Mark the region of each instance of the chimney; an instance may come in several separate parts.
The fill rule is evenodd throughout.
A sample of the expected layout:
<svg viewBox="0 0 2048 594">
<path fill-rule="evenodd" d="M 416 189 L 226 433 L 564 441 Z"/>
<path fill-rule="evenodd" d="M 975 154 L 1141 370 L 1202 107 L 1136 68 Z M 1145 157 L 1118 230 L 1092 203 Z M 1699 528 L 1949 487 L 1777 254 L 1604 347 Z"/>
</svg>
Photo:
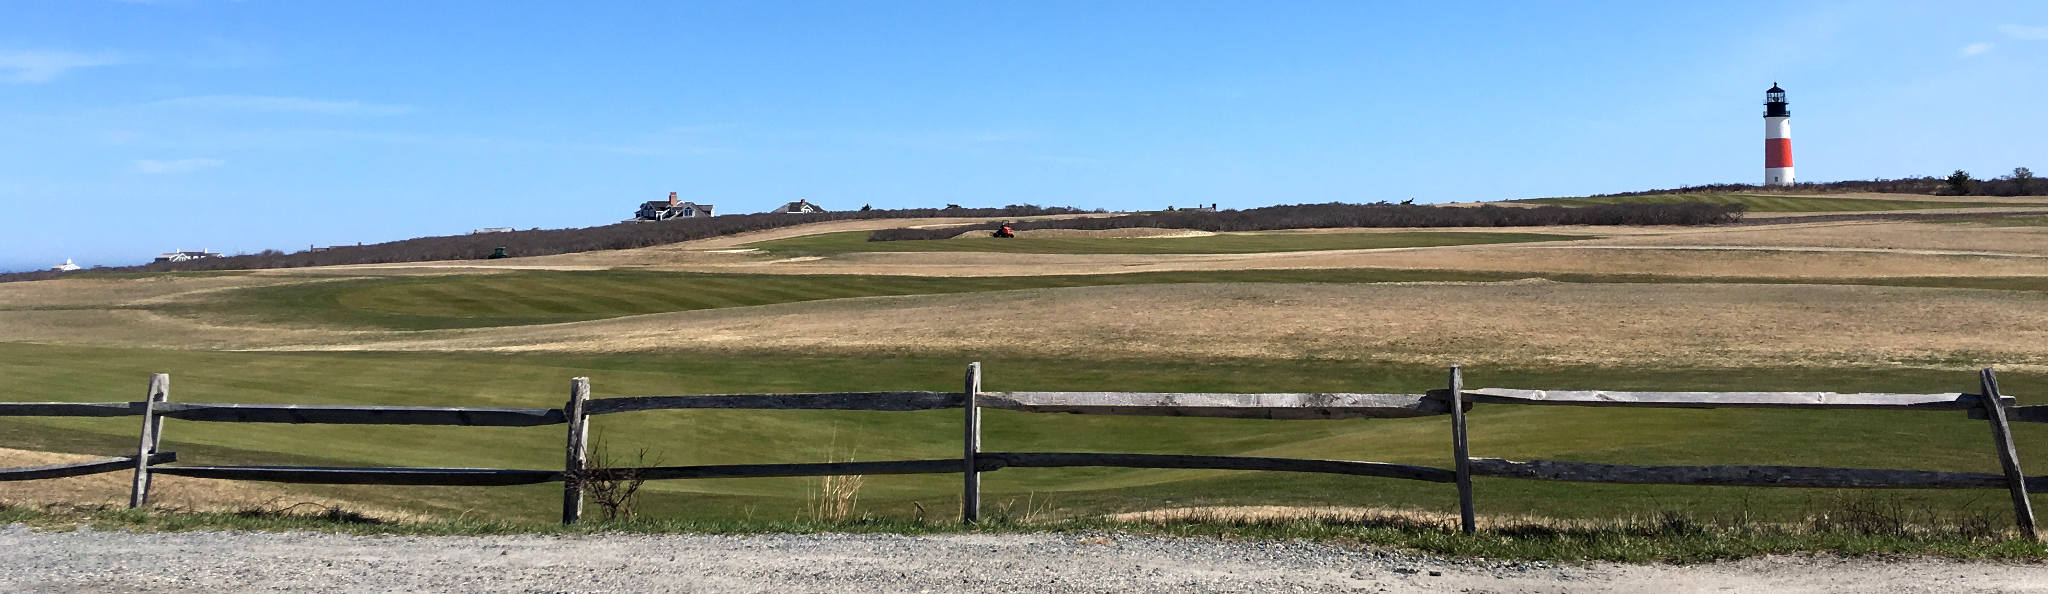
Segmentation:
<svg viewBox="0 0 2048 594">
<path fill-rule="evenodd" d="M 670 206 L 675 206 L 679 203 L 678 196 L 678 192 L 671 192 L 668 201 Z"/>
</svg>

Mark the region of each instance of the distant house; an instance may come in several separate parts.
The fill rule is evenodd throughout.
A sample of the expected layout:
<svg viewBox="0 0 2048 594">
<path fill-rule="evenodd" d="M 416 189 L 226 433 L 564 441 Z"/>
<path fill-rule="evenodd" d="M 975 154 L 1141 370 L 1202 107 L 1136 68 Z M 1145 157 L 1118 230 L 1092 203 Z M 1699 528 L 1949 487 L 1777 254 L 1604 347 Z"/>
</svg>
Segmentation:
<svg viewBox="0 0 2048 594">
<path fill-rule="evenodd" d="M 678 218 L 690 218 L 709 217 L 713 215 L 713 205 L 680 201 L 676 192 L 671 192 L 667 201 L 649 201 L 642 204 L 636 214 L 635 220 L 646 221 L 657 221 Z"/>
<path fill-rule="evenodd" d="M 822 213 L 827 211 L 821 207 L 807 201 L 807 199 L 800 199 L 798 201 L 787 203 L 778 209 L 770 212 L 793 214 L 814 213 Z"/>
<path fill-rule="evenodd" d="M 506 233 L 515 231 L 515 228 L 496 227 L 494 228 L 485 228 L 474 230 L 471 234 Z"/>
<path fill-rule="evenodd" d="M 211 258 L 217 258 L 222 256 L 221 254 L 203 250 L 199 251 L 176 251 L 160 255 L 153 260 L 154 263 L 177 262 L 183 262 Z"/>
<path fill-rule="evenodd" d="M 75 264 L 71 259 L 67 259 L 64 263 L 53 267 L 49 270 L 57 272 L 66 272 L 79 270 L 82 268 Z"/>
</svg>

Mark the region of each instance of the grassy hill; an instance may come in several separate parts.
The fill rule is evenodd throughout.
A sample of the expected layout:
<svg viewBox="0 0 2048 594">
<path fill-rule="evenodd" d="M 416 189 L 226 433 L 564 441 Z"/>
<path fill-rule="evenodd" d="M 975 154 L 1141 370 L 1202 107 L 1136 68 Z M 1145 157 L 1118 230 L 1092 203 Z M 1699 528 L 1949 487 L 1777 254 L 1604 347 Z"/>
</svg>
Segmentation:
<svg viewBox="0 0 2048 594">
<path fill-rule="evenodd" d="M 1716 204 L 1740 204 L 1746 206 L 1749 212 L 1843 212 L 2015 206 L 2015 203 L 1987 202 L 1957 202 L 1902 199 L 1886 199 L 1816 196 L 1793 196 L 1725 193 L 1688 193 L 1635 196 L 1606 196 L 1549 198 L 1518 200 L 1512 202 L 1539 205 L 1584 206 L 1612 204 L 1663 204 L 1689 202 L 1706 202 Z"/>
<path fill-rule="evenodd" d="M 962 252 L 1087 254 L 1235 254 L 1325 250 L 1373 249 L 1569 240 L 1585 238 L 1567 234 L 1421 231 L 1386 233 L 1239 233 L 1192 237 L 1151 238 L 1023 237 L 1000 239 L 985 237 L 912 241 L 869 241 L 869 231 L 820 234 L 749 244 L 765 251 L 793 255 L 812 255 L 863 252 Z"/>
<path fill-rule="evenodd" d="M 1835 344 L 1804 352 L 1744 341 L 1760 363 L 1718 368 L 1692 360 L 1647 367 L 1623 330 L 1651 324 L 1641 311 L 1716 312 L 1629 300 L 1647 282 L 1681 305 L 1697 305 L 1702 294 L 1734 295 L 1727 303 L 1843 322 L 1846 344 L 1900 339 L 1881 314 L 1902 310 L 1880 300 L 1909 297 L 1911 311 L 2009 313 L 2023 332 L 2048 281 L 2033 257 L 1995 257 L 1997 275 L 1869 274 L 1893 263 L 1877 254 L 1856 253 L 1859 278 L 1776 276 L 1777 266 L 1815 253 L 1772 254 L 1750 274 L 1692 275 L 1677 268 L 1634 274 L 1371 268 L 1391 251 L 1354 255 L 1353 268 L 976 277 L 750 274 L 632 270 L 387 270 L 395 276 L 333 279 L 349 271 L 212 276 L 147 274 L 8 286 L 0 295 L 0 334 L 49 338 L 0 339 L 0 401 L 104 401 L 133 399 L 150 372 L 173 373 L 174 401 L 553 407 L 563 401 L 568 377 L 591 376 L 597 397 L 763 391 L 954 390 L 967 361 L 984 361 L 989 390 L 1264 391 L 1418 392 L 1442 386 L 1443 365 L 1507 352 L 1519 338 L 1471 338 L 1525 319 L 1590 319 L 1552 336 L 1589 355 L 1562 363 L 1552 352 L 1468 369 L 1469 387 L 1952 392 L 1976 388 L 1966 365 L 1996 362 L 1989 342 L 1851 365 L 1822 364 Z M 1646 464 L 1780 464 L 1996 472 L 1984 424 L 1953 413 L 1723 410 L 1634 410 L 1480 406 L 1471 415 L 1475 456 Z M 1446 465 L 1450 456 L 1446 419 L 1269 421 L 987 413 L 985 449 L 1260 455 Z M 646 449 L 658 464 L 941 458 L 958 454 L 959 412 L 896 413 L 668 411 L 599 417 L 593 436 L 613 454 Z M 1313 475 L 1121 469 L 1009 469 L 986 476 L 989 512 L 1069 515 L 1201 505 L 1340 505 L 1448 511 L 1455 499 L 1448 485 Z M 258 352 L 162 337 L 162 348 L 119 347 L 178 322 L 232 335 L 298 329 L 369 336 L 360 343 L 399 350 L 433 337 L 483 335 L 492 329 L 702 309 L 746 323 L 775 326 L 793 318 L 749 318 L 748 306 L 828 300 L 809 311 L 834 316 L 855 350 L 736 348 L 708 351 L 676 347 L 705 332 L 688 319 L 629 347 L 606 343 L 538 351 Z M 165 443 L 189 464 L 230 463 L 558 468 L 562 429 L 233 425 L 170 421 Z M 1854 501 L 1973 514 L 2007 514 L 2004 494 L 1994 491 L 1847 492 L 1826 490 L 1599 485 L 1480 480 L 1481 513 L 1608 518 L 1682 510 L 1704 519 L 1799 522 Z M 1470 255 L 1474 263 L 1585 252 L 1535 244 L 1557 235 L 1398 232 L 1245 235 L 1043 243 L 1015 240 L 850 241 L 854 235 L 819 235 L 766 244 L 781 254 L 857 252 L 873 243 L 1015 248 L 1014 262 L 1031 262 L 1044 252 L 1095 253 L 1160 242 L 1188 254 L 1499 241 Z M 801 514 L 816 479 L 660 481 L 649 485 L 641 512 L 652 518 L 788 518 Z M 558 485 L 495 488 L 295 486 L 296 492 L 438 514 L 545 522 L 553 516 Z M 1255 308 L 1288 316 L 1314 349 L 1233 357 L 1182 357 L 1108 345 L 1173 346 L 1175 325 L 1227 322 Z M 0 418 L 0 447 L 111 455 L 134 448 L 135 420 Z M 1030 351 L 1001 346 L 1013 336 L 1045 337 L 1023 314 L 1072 317 L 1072 292 L 1029 289 L 1150 284 L 1126 309 L 1098 313 L 1100 338 L 1052 336 L 1058 348 Z M 897 518 L 955 506 L 958 476 L 868 476 L 862 510 Z M 892 341 L 878 311 L 863 297 L 999 292 L 912 302 L 896 316 L 987 321 L 921 345 Z M 2032 404 L 2048 378 L 2038 365 L 2003 372 L 2006 389 Z M 1948 241 L 1956 227 L 1887 222 L 1886 241 Z M 2023 461 L 2048 454 L 2048 426 L 2015 427 Z M 594 324 L 603 339 L 656 320 L 627 318 Z M 1759 227 L 1685 229 L 1688 244 L 1711 232 L 1755 238 Z M 1957 291 L 1838 291 L 1846 284 L 1951 288 Z M 1765 299 L 1823 291 L 1870 301 Z M 1612 250 L 1600 271 L 1651 250 Z M 1150 308 L 1178 295 L 1194 305 L 1164 314 Z M 1708 252 L 1683 252 L 1659 266 L 1709 260 Z M 1255 324 L 1233 329 L 1240 337 L 1286 331 Z M 1446 286 L 1487 300 L 1434 299 Z M 1149 317 L 1162 323 L 1132 332 L 1118 322 Z M 1993 239 L 2025 241 L 2034 228 L 2014 228 Z M 999 347 L 968 350 L 961 343 L 990 336 Z M 1534 277 L 1560 282 L 1457 284 Z M 1812 239 L 1810 228 L 1793 226 L 1780 235 Z M 1739 324 L 1776 330 L 1758 317 L 1740 317 Z M 1399 329 L 1419 338 L 1375 343 Z M 1430 355 L 1390 363 L 1394 351 Z M 1964 257 L 1941 255 L 1942 273 Z M 903 259 L 945 262 L 941 252 Z M 1582 302 L 1588 293 L 1622 297 Z"/>
<path fill-rule="evenodd" d="M 548 324 L 671 312 L 877 296 L 970 293 L 1068 287 L 1165 284 L 1248 283 L 1327 283 L 1492 282 L 1533 279 L 1575 283 L 1667 283 L 1778 284 L 1801 282 L 1879 286 L 1974 288 L 2048 292 L 2048 277 L 1914 277 L 1811 279 L 1802 280 L 1773 277 L 1694 277 L 1669 275 L 1585 274 L 1362 268 L 1192 271 L 1028 276 L 942 277 L 867 275 L 739 274 L 618 270 L 594 271 L 522 271 L 485 275 L 450 275 L 370 278 L 247 288 L 148 306 L 152 310 L 174 315 L 206 317 L 260 325 L 307 326 L 360 329 L 425 330 Z M 0 304 L 0 313 L 14 309 Z"/>
</svg>

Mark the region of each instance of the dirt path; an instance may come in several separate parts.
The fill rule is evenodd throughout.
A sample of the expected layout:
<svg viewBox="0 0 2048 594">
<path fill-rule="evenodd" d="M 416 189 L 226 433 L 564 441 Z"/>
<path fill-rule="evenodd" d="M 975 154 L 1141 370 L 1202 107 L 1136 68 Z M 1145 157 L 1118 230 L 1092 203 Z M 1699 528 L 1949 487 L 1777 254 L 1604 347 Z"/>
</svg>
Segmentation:
<svg viewBox="0 0 2048 594">
<path fill-rule="evenodd" d="M 903 592 L 1644 592 L 1807 592 L 2048 591 L 2048 566 L 1930 560 L 1848 560 L 1832 558 L 1780 557 L 1696 566 L 1567 565 L 1441 559 L 1428 556 L 1293 542 L 1150 538 L 1121 535 L 765 535 L 743 536 L 657 535 L 442 537 L 367 537 L 298 533 L 203 533 L 137 534 L 106 532 L 39 533 L 17 526 L 0 528 L 0 588 L 33 592 L 178 591 L 238 592 L 312 589 L 331 592 L 448 591 Z"/>
</svg>

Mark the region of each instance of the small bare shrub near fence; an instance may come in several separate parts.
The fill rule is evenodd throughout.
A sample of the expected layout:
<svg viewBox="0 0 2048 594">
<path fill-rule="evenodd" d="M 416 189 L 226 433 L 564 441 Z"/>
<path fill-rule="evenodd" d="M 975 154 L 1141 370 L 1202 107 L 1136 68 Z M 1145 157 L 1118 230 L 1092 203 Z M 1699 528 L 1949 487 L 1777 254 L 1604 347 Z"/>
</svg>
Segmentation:
<svg viewBox="0 0 2048 594">
<path fill-rule="evenodd" d="M 151 475 L 299 483 L 481 486 L 564 482 L 563 523 L 578 522 L 586 494 L 598 499 L 612 520 L 631 513 L 631 496 L 645 480 L 763 477 L 824 477 L 814 509 L 818 518 L 839 521 L 855 517 L 860 487 L 869 475 L 962 473 L 961 516 L 968 523 L 980 521 L 980 473 L 1013 468 L 1097 467 L 1308 472 L 1416 480 L 1457 485 L 1462 531 L 1475 531 L 1472 476 L 1593 483 L 1872 489 L 2003 489 L 2011 496 L 2016 524 L 2025 536 L 2035 538 L 2035 521 L 2027 493 L 2048 491 L 2048 477 L 2024 477 L 2009 431 L 2011 422 L 2048 422 L 2048 406 L 2021 406 L 2001 392 L 1991 369 L 1979 372 L 1980 393 L 1918 394 L 1804 392 L 1650 392 L 1465 389 L 1460 368 L 1452 367 L 1447 388 L 1422 394 L 1278 393 L 982 392 L 980 364 L 970 364 L 962 392 L 884 392 L 616 397 L 592 399 L 588 378 L 572 378 L 569 399 L 561 409 L 170 403 L 168 375 L 152 375 L 145 400 L 129 402 L 0 403 L 0 416 L 89 417 L 140 416 L 143 422 L 137 455 L 68 464 L 0 469 L 0 480 L 38 480 L 133 469 L 132 508 L 146 505 Z M 1987 421 L 2002 474 L 1783 466 L 1645 466 L 1472 457 L 1468 452 L 1465 410 L 1477 405 L 1705 408 L 1852 409 L 1961 412 Z M 963 456 L 956 458 L 893 461 L 613 467 L 602 454 L 597 465 L 587 464 L 590 421 L 597 415 L 691 409 L 895 411 L 963 410 Z M 1362 461 L 1200 455 L 983 451 L 980 410 L 985 408 L 1020 412 L 1309 420 L 1313 419 L 1450 417 L 1450 468 Z M 177 455 L 157 450 L 165 418 L 199 422 L 502 426 L 569 425 L 562 470 L 263 466 L 176 466 Z M 1844 526 L 1861 531 L 1886 531 L 1898 511 L 1844 505 L 1840 514 L 1815 518 L 1815 527 Z"/>
<path fill-rule="evenodd" d="M 629 520 L 633 518 L 639 490 L 647 480 L 639 468 L 661 464 L 658 458 L 650 459 L 648 448 L 638 448 L 630 459 L 615 459 L 606 444 L 601 442 L 591 450 L 592 463 L 585 469 L 585 476 L 579 483 L 580 487 L 601 510 L 605 521 Z"/>
</svg>

